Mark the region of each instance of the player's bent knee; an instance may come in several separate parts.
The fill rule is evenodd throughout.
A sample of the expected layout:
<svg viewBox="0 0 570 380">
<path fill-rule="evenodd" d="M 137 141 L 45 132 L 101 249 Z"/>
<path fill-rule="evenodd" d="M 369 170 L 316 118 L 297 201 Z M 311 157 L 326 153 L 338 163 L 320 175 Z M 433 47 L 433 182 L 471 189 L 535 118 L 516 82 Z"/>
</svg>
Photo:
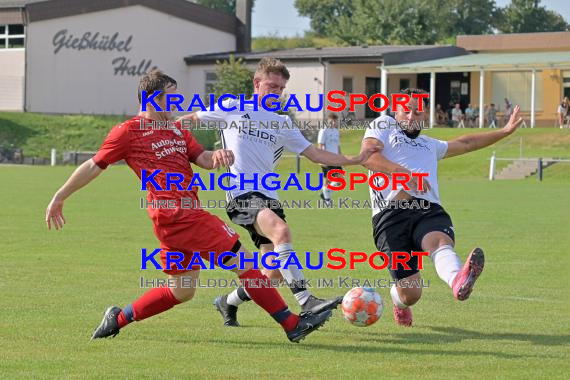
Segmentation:
<svg viewBox="0 0 570 380">
<path fill-rule="evenodd" d="M 171 288 L 171 291 L 175 298 L 179 301 L 183 303 L 191 300 L 194 296 L 196 291 L 196 287 L 178 287 L 174 288 Z"/>
<path fill-rule="evenodd" d="M 291 235 L 289 227 L 286 223 L 281 221 L 281 222 L 276 224 L 273 229 L 273 244 L 276 245 L 282 244 L 286 242 L 290 242 L 291 238 Z"/>
</svg>

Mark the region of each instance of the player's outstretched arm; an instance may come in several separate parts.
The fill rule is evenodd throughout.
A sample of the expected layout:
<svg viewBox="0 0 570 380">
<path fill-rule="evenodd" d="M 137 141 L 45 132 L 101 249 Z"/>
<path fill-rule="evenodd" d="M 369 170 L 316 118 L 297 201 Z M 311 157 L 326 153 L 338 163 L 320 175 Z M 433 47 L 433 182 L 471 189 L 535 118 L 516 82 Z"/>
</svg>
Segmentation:
<svg viewBox="0 0 570 380">
<path fill-rule="evenodd" d="M 99 175 L 103 170 L 91 159 L 82 164 L 76 169 L 65 183 L 55 194 L 47 207 L 46 212 L 45 219 L 48 229 L 51 229 L 52 224 L 58 230 L 62 228 L 65 223 L 65 219 L 62 212 L 64 202 L 70 195 L 86 185 Z"/>
<path fill-rule="evenodd" d="M 369 137 L 364 139 L 361 145 L 361 150 L 366 150 L 377 146 L 377 151 L 372 154 L 363 164 L 364 167 L 372 171 L 377 172 L 381 172 L 387 174 L 396 173 L 394 172 L 405 173 L 410 173 L 409 170 L 387 159 L 381 154 L 384 147 L 382 142 L 377 139 L 372 137 Z"/>
<path fill-rule="evenodd" d="M 448 142 L 448 149 L 444 158 L 447 158 L 463 154 L 489 146 L 510 135 L 517 129 L 522 122 L 523 119 L 519 116 L 520 108 L 517 104 L 508 122 L 503 128 L 496 131 L 462 136 Z"/>
<path fill-rule="evenodd" d="M 396 173 L 406 173 L 410 175 L 413 173 L 410 170 L 384 157 L 382 153 L 383 143 L 372 137 L 368 137 L 363 140 L 361 149 L 362 151 L 371 149 L 373 147 L 377 147 L 377 150 L 363 164 L 364 167 L 374 172 L 380 172 L 389 175 Z M 418 178 L 413 176 L 408 183 L 411 188 L 415 190 L 419 188 Z M 420 193 L 424 193 L 430 190 L 431 186 L 425 177 L 423 180 L 423 186 L 424 190 L 421 190 Z"/>
<path fill-rule="evenodd" d="M 362 150 L 358 156 L 346 156 L 329 152 L 311 145 L 301 153 L 303 155 L 313 162 L 319 164 L 330 166 L 342 166 L 359 165 L 367 161 L 372 154 L 378 150 L 378 147 L 371 147 L 365 150 Z"/>
<path fill-rule="evenodd" d="M 229 167 L 229 166 L 233 165 L 235 158 L 232 150 L 220 149 L 215 151 L 205 151 L 198 156 L 195 162 L 196 165 L 204 169 L 209 170 L 216 169 L 221 166 Z"/>
</svg>

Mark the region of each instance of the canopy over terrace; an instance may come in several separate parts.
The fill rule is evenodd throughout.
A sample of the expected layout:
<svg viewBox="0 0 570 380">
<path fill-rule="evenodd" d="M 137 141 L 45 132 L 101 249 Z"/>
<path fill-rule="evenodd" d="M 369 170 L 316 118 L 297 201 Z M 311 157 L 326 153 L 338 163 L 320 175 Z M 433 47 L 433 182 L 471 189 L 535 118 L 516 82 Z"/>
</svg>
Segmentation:
<svg viewBox="0 0 570 380">
<path fill-rule="evenodd" d="M 435 74 L 443 72 L 474 72 L 480 71 L 479 108 L 481 112 L 484 108 L 484 80 L 486 71 L 528 71 L 532 72 L 531 81 L 531 127 L 535 127 L 535 115 L 536 111 L 535 96 L 536 70 L 559 69 L 570 70 L 570 52 L 557 52 L 519 53 L 490 53 L 472 54 L 440 59 L 396 65 L 381 65 L 381 92 L 387 96 L 386 86 L 388 74 L 430 73 L 430 125 L 434 125 L 435 119 Z M 484 117 L 479 117 L 479 127 L 482 128 L 484 123 Z"/>
</svg>

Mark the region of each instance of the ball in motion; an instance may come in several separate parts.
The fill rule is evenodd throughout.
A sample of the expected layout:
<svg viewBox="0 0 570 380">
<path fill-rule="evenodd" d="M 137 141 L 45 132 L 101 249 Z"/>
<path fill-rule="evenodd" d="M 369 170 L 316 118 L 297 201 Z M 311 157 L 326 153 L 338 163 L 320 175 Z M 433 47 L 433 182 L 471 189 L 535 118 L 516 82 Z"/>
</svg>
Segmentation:
<svg viewBox="0 0 570 380">
<path fill-rule="evenodd" d="M 342 302 L 341 307 L 344 317 L 347 321 L 356 326 L 363 327 L 369 326 L 375 323 L 381 317 L 383 310 L 383 304 L 381 296 L 376 292 L 374 288 L 369 288 L 357 287 L 348 291 L 345 295 Z"/>
</svg>

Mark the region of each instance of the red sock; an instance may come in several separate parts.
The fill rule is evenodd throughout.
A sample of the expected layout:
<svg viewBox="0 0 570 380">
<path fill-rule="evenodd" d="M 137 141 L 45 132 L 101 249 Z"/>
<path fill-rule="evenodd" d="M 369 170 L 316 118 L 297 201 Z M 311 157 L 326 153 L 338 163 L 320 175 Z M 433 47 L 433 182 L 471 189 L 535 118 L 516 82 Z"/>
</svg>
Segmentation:
<svg viewBox="0 0 570 380">
<path fill-rule="evenodd" d="M 132 321 L 128 320 L 123 311 L 121 311 L 118 316 L 118 322 L 120 330 L 122 328 L 131 322 Z"/>
<path fill-rule="evenodd" d="M 159 288 L 153 288 L 149 290 L 134 302 L 132 305 L 134 320 L 138 321 L 143 320 L 170 309 L 176 305 L 182 303 L 176 299 L 169 288 L 165 287 L 161 287 Z M 119 324 L 121 323 L 120 320 L 122 312 L 119 316 Z"/>
<path fill-rule="evenodd" d="M 253 301 L 270 314 L 277 322 L 281 324 L 285 331 L 289 331 L 296 327 L 300 318 L 295 314 L 290 312 L 287 305 L 276 289 L 264 285 L 270 283 L 268 278 L 256 269 L 251 269 L 238 277 L 243 280 L 244 286 Z"/>
</svg>

